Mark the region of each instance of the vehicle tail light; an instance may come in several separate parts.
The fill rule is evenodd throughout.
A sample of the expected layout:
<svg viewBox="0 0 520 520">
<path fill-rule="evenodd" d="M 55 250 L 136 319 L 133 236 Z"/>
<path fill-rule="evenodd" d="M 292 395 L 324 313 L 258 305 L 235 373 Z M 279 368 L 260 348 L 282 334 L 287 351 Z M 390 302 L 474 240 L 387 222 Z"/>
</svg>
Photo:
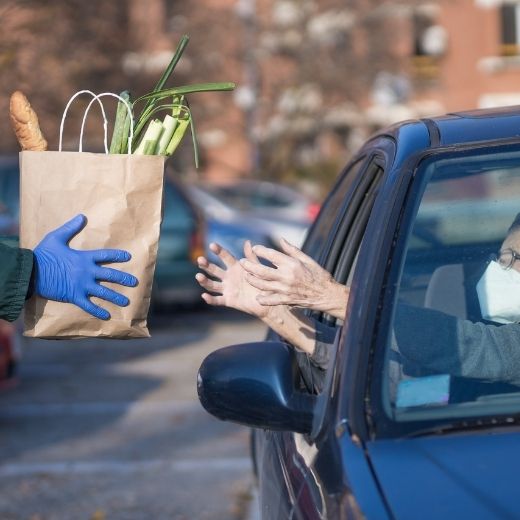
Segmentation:
<svg viewBox="0 0 520 520">
<path fill-rule="evenodd" d="M 310 203 L 307 209 L 307 212 L 308 216 L 311 221 L 314 221 L 318 214 L 320 210 L 320 204 L 314 203 Z"/>
<path fill-rule="evenodd" d="M 205 255 L 205 231 L 204 227 L 200 224 L 192 233 L 190 239 L 190 251 L 189 255 L 191 260 L 195 265 L 197 262 L 197 257 Z"/>
</svg>

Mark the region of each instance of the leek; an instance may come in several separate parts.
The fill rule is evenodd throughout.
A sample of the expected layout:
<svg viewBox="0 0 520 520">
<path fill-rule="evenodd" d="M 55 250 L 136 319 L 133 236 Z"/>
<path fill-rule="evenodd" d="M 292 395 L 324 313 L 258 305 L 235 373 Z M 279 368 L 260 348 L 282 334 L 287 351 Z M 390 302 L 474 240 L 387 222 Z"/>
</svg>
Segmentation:
<svg viewBox="0 0 520 520">
<path fill-rule="evenodd" d="M 125 137 L 127 138 L 129 129 L 130 120 L 127 107 L 123 101 L 119 101 L 117 107 L 116 115 L 110 147 L 110 154 L 116 154 L 123 153 L 122 151 L 123 147 L 126 148 Z M 124 91 L 120 93 L 120 97 L 122 98 L 130 104 L 130 95 L 128 91 Z M 128 121 L 128 128 L 125 134 L 125 128 L 127 125 Z"/>
<path fill-rule="evenodd" d="M 171 140 L 176 128 L 177 124 L 177 119 L 167 114 L 162 124 L 163 128 L 163 131 L 158 143 L 157 152 L 158 155 L 165 155 L 166 150 Z"/>
<path fill-rule="evenodd" d="M 190 123 L 191 116 L 186 116 L 185 118 L 178 121 L 177 127 L 167 147 L 165 155 L 169 156 L 172 155 L 180 143 Z"/>
<path fill-rule="evenodd" d="M 152 91 L 131 102 L 129 93 L 125 91 L 120 95 L 130 103 L 133 111 L 138 103 L 143 103 L 139 117 L 132 121 L 127 112 L 125 105 L 120 101 L 117 106 L 116 117 L 110 148 L 110 153 L 125 153 L 128 149 L 128 139 L 131 122 L 134 126 L 133 143 L 140 143 L 136 146 L 132 143 L 133 153 L 141 155 L 156 154 L 170 156 L 176 150 L 189 126 L 191 130 L 194 150 L 195 164 L 198 168 L 198 150 L 193 119 L 189 106 L 184 96 L 190 93 L 216 91 L 227 91 L 235 89 L 235 84 L 230 82 L 220 83 L 203 83 L 176 87 L 164 88 L 166 83 L 172 74 L 189 41 L 189 37 L 184 34 L 168 66 L 154 87 Z M 171 108 L 171 114 L 165 115 L 163 123 L 158 119 L 152 119 L 156 113 Z M 171 103 L 162 101 L 171 97 Z"/>
<path fill-rule="evenodd" d="M 151 121 L 142 139 L 134 153 L 138 155 L 154 155 L 156 150 L 158 141 L 160 137 L 164 130 L 161 120 L 156 119 Z"/>
</svg>

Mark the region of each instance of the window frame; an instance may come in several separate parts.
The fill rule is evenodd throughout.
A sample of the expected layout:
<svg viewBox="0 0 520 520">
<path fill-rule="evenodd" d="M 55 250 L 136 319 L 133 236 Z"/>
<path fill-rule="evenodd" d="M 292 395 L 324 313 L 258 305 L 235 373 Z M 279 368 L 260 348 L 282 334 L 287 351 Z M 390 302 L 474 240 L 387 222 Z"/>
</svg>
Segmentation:
<svg viewBox="0 0 520 520">
<path fill-rule="evenodd" d="M 518 56 L 520 53 L 520 2 L 508 2 L 500 4 L 499 8 L 500 28 L 499 26 L 500 38 L 500 54 L 505 57 Z M 512 9 L 513 13 L 507 12 Z"/>
<path fill-rule="evenodd" d="M 331 274 L 341 250 L 336 250 L 331 256 L 330 251 L 334 245 L 336 236 L 340 231 L 351 200 L 355 197 L 370 162 L 370 155 L 362 151 L 351 160 L 342 171 L 321 207 L 322 209 L 309 231 L 301 250 L 307 254 Z M 317 231 L 320 227 L 321 220 L 327 211 L 332 211 L 327 205 L 341 188 L 346 179 L 359 164 L 357 171 L 353 173 L 354 177 L 346 189 L 345 194 L 340 202 L 338 214 L 332 219 L 331 227 L 326 239 L 314 255 L 309 253 L 308 248 L 315 240 Z M 315 391 L 314 379 L 312 377 L 311 363 L 307 354 L 295 350 L 298 366 L 305 363 L 311 375 L 311 380 L 307 381 L 302 372 L 301 379 L 309 391 Z M 301 311 L 307 316 L 311 316 L 319 321 L 323 321 L 323 313 L 304 309 Z M 271 331 L 267 337 L 280 337 Z"/>
<path fill-rule="evenodd" d="M 368 158 L 366 154 L 362 153 L 353 158 L 345 167 L 334 184 L 325 200 L 321 206 L 321 210 L 308 232 L 305 240 L 302 246 L 302 251 L 316 261 L 319 265 L 328 270 L 326 265 L 329 257 L 328 253 L 338 231 L 338 227 L 341 220 L 346 209 L 345 201 L 350 200 L 357 189 L 358 184 L 363 173 L 367 166 Z M 319 227 L 324 214 L 327 210 L 328 204 L 347 177 L 359 163 L 359 170 L 346 191 L 343 202 L 339 206 L 339 214 L 333 220 L 329 235 L 320 248 L 315 254 L 311 254 L 308 250 L 310 245 L 315 241 L 315 235 Z"/>
<path fill-rule="evenodd" d="M 438 159 L 516 151 L 520 154 L 520 141 L 515 138 L 484 143 L 442 147 L 419 154 L 414 160 L 415 164 L 402 203 L 393 209 L 396 225 L 393 232 L 394 246 L 388 257 L 388 265 L 379 295 L 379 308 L 391 308 L 390 312 L 380 314 L 375 324 L 369 365 L 364 388 L 364 396 L 366 424 L 371 438 L 395 438 L 417 434 L 435 427 L 447 427 L 455 422 L 451 418 L 403 422 L 393 421 L 387 416 L 382 403 L 383 385 L 386 380 L 382 375 L 385 368 L 387 344 L 395 314 L 397 297 L 405 262 L 408 242 L 428 179 L 422 178 L 418 173 L 423 172 L 423 163 Z M 511 422 L 512 414 L 502 417 L 498 415 L 466 417 L 457 422 L 464 423 L 469 430 L 472 422 L 491 427 L 517 426 L 520 421 L 520 411 Z"/>
<path fill-rule="evenodd" d="M 344 235 L 340 248 L 333 248 L 339 252 L 334 258 L 335 262 L 332 267 L 332 261 L 326 263 L 331 266 L 333 278 L 339 277 L 340 283 L 345 283 L 352 270 L 356 270 L 355 260 L 361 247 L 368 223 L 386 174 L 392 163 L 395 153 L 395 142 L 386 136 L 373 143 L 366 154 L 366 162 L 358 173 L 358 181 L 350 198 L 346 198 L 343 204 L 341 214 L 338 218 L 335 238 L 339 234 Z M 317 397 L 313 430 L 310 439 L 314 439 L 326 430 L 326 426 L 336 409 L 341 370 L 340 365 L 337 361 L 340 355 L 340 346 L 343 342 L 343 324 L 333 346 L 323 388 Z M 334 326 L 338 320 L 323 313 L 314 313 L 316 318 L 324 320 L 327 325 Z M 358 206 L 352 210 L 352 199 L 357 195 Z"/>
</svg>

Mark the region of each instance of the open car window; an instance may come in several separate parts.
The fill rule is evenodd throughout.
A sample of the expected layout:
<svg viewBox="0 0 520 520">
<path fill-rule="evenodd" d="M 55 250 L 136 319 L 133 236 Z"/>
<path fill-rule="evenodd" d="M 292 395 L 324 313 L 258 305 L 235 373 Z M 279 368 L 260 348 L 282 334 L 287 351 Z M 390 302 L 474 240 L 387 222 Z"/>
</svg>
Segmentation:
<svg viewBox="0 0 520 520">
<path fill-rule="evenodd" d="M 512 146 L 506 152 L 491 148 L 459 153 L 443 153 L 424 160 L 418 168 L 401 227 L 399 240 L 400 270 L 395 286 L 390 285 L 391 290 L 397 289 L 388 329 L 379 397 L 388 418 L 395 423 L 466 421 L 471 418 L 504 417 L 520 414 L 520 216 L 520 148 Z"/>
<path fill-rule="evenodd" d="M 345 176 L 324 206 L 324 213 L 309 234 L 309 240 L 313 245 L 320 244 L 322 250 L 315 250 L 315 257 L 325 269 L 329 271 L 338 283 L 346 284 L 352 272 L 352 268 L 360 246 L 375 198 L 383 170 L 378 156 L 373 156 L 363 163 L 355 163 L 351 170 L 346 172 Z M 299 362 L 305 384 L 310 389 L 318 393 L 323 389 L 330 353 L 338 328 L 342 327 L 343 321 L 326 314 L 312 311 L 308 313 L 315 323 L 316 331 L 315 357 L 311 358 L 303 354 L 299 354 Z M 308 248 L 305 253 L 310 254 Z"/>
<path fill-rule="evenodd" d="M 321 265 L 323 265 L 327 251 L 327 245 L 333 238 L 336 230 L 337 224 L 340 219 L 345 200 L 354 186 L 359 174 L 366 162 L 363 156 L 348 166 L 339 178 L 323 205 L 321 210 L 316 220 L 309 231 L 302 250 Z"/>
<path fill-rule="evenodd" d="M 309 231 L 302 250 L 330 272 L 333 270 L 324 265 L 331 261 L 330 250 L 345 212 L 345 202 L 356 188 L 360 180 L 360 175 L 366 168 L 367 162 L 366 157 L 360 157 L 348 165 L 338 179 L 325 202 L 316 220 Z M 296 355 L 300 371 L 302 387 L 312 392 L 319 392 L 323 384 L 324 376 L 324 370 L 312 363 L 307 354 L 296 351 Z M 315 320 L 321 322 L 321 314 L 301 310 Z M 333 338 L 333 334 L 328 337 L 324 328 L 325 335 L 327 335 L 326 342 Z M 335 254 L 334 264 L 336 263 L 339 253 Z"/>
</svg>

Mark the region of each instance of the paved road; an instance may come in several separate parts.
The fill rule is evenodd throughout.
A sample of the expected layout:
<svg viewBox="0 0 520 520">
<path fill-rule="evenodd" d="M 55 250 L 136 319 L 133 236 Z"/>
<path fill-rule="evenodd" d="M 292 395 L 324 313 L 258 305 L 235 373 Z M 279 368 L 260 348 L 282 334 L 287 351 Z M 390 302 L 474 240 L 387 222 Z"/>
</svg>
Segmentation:
<svg viewBox="0 0 520 520">
<path fill-rule="evenodd" d="M 247 429 L 212 419 L 201 407 L 196 397 L 196 373 L 202 359 L 213 349 L 230 344 L 261 339 L 265 331 L 261 324 L 236 313 L 203 309 L 198 312 L 163 315 L 152 321 L 152 338 L 148 340 L 120 341 L 60 341 L 24 340 L 19 382 L 15 387 L 0 391 L 0 519 L 5 520 L 84 520 L 240 519 L 244 517 L 251 481 Z"/>
</svg>

